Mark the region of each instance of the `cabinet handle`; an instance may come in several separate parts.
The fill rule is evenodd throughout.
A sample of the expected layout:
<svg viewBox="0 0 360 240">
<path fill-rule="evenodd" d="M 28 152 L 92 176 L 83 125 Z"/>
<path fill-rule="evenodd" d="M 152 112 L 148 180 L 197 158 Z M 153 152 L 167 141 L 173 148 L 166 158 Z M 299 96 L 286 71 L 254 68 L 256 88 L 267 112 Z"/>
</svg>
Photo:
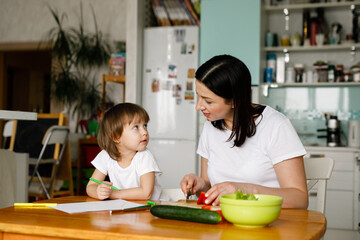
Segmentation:
<svg viewBox="0 0 360 240">
<path fill-rule="evenodd" d="M 310 156 L 308 157 L 313 158 L 324 158 L 325 156 L 325 154 L 310 154 Z"/>
<path fill-rule="evenodd" d="M 309 192 L 309 196 L 312 197 L 317 197 L 317 192 Z"/>
</svg>

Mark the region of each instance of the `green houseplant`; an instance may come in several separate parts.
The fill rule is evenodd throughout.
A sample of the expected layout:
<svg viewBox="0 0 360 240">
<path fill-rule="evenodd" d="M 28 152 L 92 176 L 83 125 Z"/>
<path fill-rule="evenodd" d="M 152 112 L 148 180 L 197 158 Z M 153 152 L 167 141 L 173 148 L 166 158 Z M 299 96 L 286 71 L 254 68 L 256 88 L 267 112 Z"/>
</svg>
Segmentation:
<svg viewBox="0 0 360 240">
<path fill-rule="evenodd" d="M 51 78 L 52 92 L 52 96 L 55 101 L 63 104 L 67 110 L 70 119 L 75 117 L 76 121 L 76 132 L 78 132 L 79 122 L 82 119 L 88 119 L 92 117 L 100 107 L 100 83 L 97 84 L 96 77 L 96 70 L 103 66 L 107 66 L 111 53 L 111 46 L 108 37 L 103 35 L 101 31 L 99 31 L 94 10 L 92 6 L 91 7 L 94 24 L 95 32 L 90 32 L 85 30 L 83 18 L 83 8 L 80 3 L 80 19 L 78 28 L 70 27 L 65 27 L 64 22 L 67 17 L 66 13 L 59 14 L 57 11 L 49 7 L 49 9 L 57 25 L 48 31 L 46 35 L 46 41 L 52 43 L 51 47 L 53 56 L 53 66 Z"/>
</svg>

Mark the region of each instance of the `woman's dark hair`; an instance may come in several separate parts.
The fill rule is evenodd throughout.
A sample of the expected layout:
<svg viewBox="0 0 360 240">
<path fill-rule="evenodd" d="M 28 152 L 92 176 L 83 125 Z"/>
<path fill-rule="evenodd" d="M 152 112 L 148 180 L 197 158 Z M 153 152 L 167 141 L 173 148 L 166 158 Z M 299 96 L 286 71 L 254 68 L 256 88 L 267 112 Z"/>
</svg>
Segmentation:
<svg viewBox="0 0 360 240">
<path fill-rule="evenodd" d="M 115 160 L 120 157 L 120 153 L 118 151 L 114 142 L 117 139 L 121 137 L 124 127 L 128 124 L 137 119 L 143 120 L 147 123 L 150 119 L 148 114 L 144 108 L 136 104 L 130 103 L 122 103 L 116 105 L 110 109 L 105 113 L 100 125 L 98 136 L 98 143 L 101 148 L 107 151 L 111 158 Z"/>
<path fill-rule="evenodd" d="M 258 105 L 254 107 L 251 102 L 251 76 L 249 71 L 245 64 L 241 60 L 229 55 L 220 55 L 212 58 L 200 66 L 195 73 L 195 78 L 202 83 L 215 94 L 225 99 L 226 103 L 233 103 L 234 108 L 232 132 L 228 140 L 229 141 L 234 139 L 234 146 L 240 147 L 245 141 L 247 137 L 253 136 L 256 132 L 256 127 L 254 117 L 259 116 L 263 110 L 263 106 Z M 211 122 L 213 126 L 221 130 L 225 129 L 224 126 L 225 124 L 223 119 Z"/>
</svg>

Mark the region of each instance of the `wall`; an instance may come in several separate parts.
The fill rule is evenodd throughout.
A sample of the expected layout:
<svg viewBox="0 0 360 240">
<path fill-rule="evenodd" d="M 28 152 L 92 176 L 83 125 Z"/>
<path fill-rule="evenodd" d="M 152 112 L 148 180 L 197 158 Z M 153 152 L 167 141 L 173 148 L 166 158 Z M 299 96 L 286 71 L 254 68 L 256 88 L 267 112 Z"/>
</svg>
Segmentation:
<svg viewBox="0 0 360 240">
<path fill-rule="evenodd" d="M 129 1 L 133 4 L 133 0 L 108 0 L 104 1 L 98 0 L 59 0 L 55 1 L 51 0 L 0 0 L 0 44 L 6 45 L 7 44 L 24 42 L 24 43 L 44 41 L 47 32 L 57 25 L 51 14 L 48 6 L 60 13 L 66 13 L 67 17 L 63 19 L 64 26 L 69 27 L 78 27 L 80 18 L 80 4 L 82 1 L 83 11 L 84 28 L 91 32 L 95 31 L 93 17 L 91 7 L 92 6 L 94 10 L 99 30 L 113 42 L 118 41 L 132 41 L 127 36 L 127 27 L 132 27 L 132 25 L 127 25 L 127 6 Z M 115 103 L 122 102 L 122 85 L 109 83 L 107 87 L 107 94 Z M 104 67 L 95 74 L 95 78 L 101 83 L 101 75 L 108 72 L 108 68 Z M 56 105 L 52 105 L 53 111 L 61 111 L 61 108 L 53 108 Z M 70 121 L 70 125 L 73 130 L 75 125 L 74 121 Z M 132 92 L 131 84 L 129 84 L 126 90 Z"/>
<path fill-rule="evenodd" d="M 63 20 L 67 26 L 78 26 L 80 11 L 80 0 L 25 0 L 0 0 L 0 43 L 11 42 L 40 41 L 48 30 L 55 26 L 55 22 L 47 6 L 62 12 L 66 12 L 68 18 Z M 111 38 L 116 41 L 126 41 L 126 0 L 108 0 L 104 1 L 98 0 L 87 0 L 82 1 L 85 27 L 90 31 L 94 31 L 92 14 L 90 5 L 93 6 L 97 19 L 99 30 L 106 34 L 110 34 Z"/>
<path fill-rule="evenodd" d="M 261 57 L 260 46 L 260 20 L 261 0 L 228 0 L 224 1 L 214 0 L 201 1 L 201 17 L 200 40 L 200 65 L 215 55 L 228 54 L 238 58 L 244 62 L 248 67 L 252 77 L 252 85 L 258 85 L 260 77 L 260 61 Z"/>
</svg>

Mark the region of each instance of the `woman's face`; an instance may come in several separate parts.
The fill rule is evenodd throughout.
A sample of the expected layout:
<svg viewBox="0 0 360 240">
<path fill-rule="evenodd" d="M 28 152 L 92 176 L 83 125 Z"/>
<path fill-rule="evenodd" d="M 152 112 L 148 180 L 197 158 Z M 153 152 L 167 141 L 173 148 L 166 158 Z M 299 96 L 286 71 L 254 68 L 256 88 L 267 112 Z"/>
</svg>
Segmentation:
<svg viewBox="0 0 360 240">
<path fill-rule="evenodd" d="M 231 103 L 226 103 L 225 99 L 219 96 L 214 93 L 201 82 L 197 80 L 195 84 L 196 86 L 196 90 L 198 97 L 198 101 L 196 106 L 196 110 L 200 110 L 209 121 L 221 120 L 224 119 L 227 128 L 231 128 L 233 119 L 233 107 Z"/>
</svg>

